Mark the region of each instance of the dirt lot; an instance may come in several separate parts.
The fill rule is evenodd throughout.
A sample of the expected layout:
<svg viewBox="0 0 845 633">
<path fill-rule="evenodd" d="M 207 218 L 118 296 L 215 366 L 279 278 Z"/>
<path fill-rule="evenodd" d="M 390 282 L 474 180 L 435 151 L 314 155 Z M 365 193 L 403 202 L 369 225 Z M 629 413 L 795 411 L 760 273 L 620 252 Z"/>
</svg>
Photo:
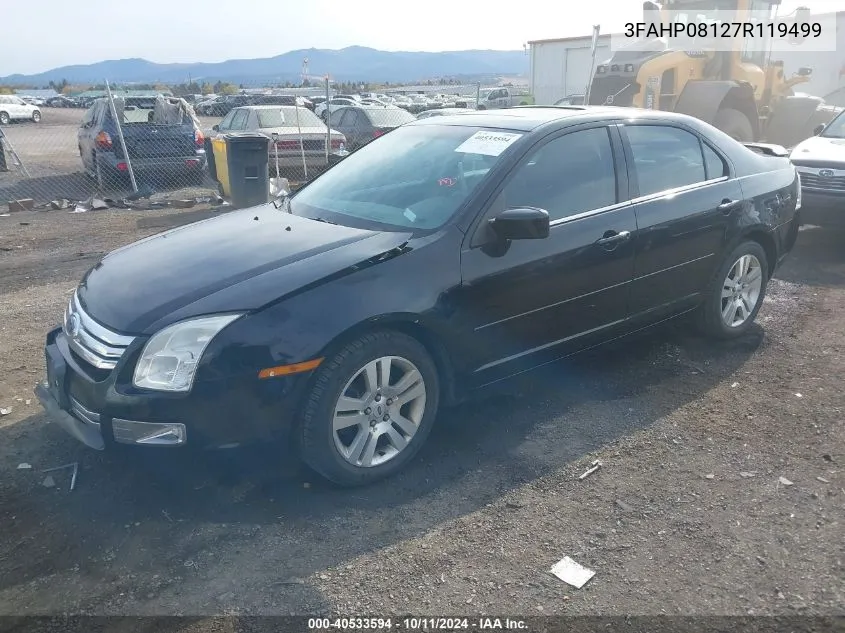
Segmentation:
<svg viewBox="0 0 845 633">
<path fill-rule="evenodd" d="M 96 189 L 94 181 L 84 174 L 78 148 L 77 135 L 79 123 L 85 113 L 83 109 L 46 108 L 42 109 L 43 120 L 37 124 L 30 122 L 17 122 L 3 128 L 9 147 L 16 152 L 26 171 L 14 166 L 11 154 L 7 156 L 9 172 L 0 173 L 0 203 L 15 199 L 32 198 L 39 202 L 47 202 L 61 197 L 76 201 L 88 198 Z M 221 118 L 201 117 L 200 122 L 204 130 L 210 131 L 212 126 L 219 122 Z"/>
<path fill-rule="evenodd" d="M 810 228 L 801 232 L 794 254 L 773 282 L 757 328 L 740 342 L 717 345 L 698 339 L 682 323 L 532 375 L 507 395 L 445 412 L 419 458 L 399 477 L 365 489 L 340 492 L 311 477 L 281 446 L 187 457 L 180 451 L 109 456 L 89 451 L 47 422 L 31 391 L 43 374 L 42 336 L 58 319 L 79 277 L 105 252 L 156 230 L 138 231 L 138 212 L 107 211 L 73 215 L 62 212 L 16 214 L 0 219 L 0 406 L 12 410 L 0 420 L 0 614 L 350 614 L 756 614 L 807 615 L 842 614 L 845 601 L 845 441 L 842 378 L 845 373 L 845 235 Z M 570 588 L 547 572 L 565 554 L 597 572 L 581 590 Z M 54 473 L 56 488 L 43 487 L 43 469 L 77 460 L 81 466 L 75 491 L 68 492 L 69 473 Z M 597 458 L 604 466 L 581 482 L 577 477 Z"/>
</svg>

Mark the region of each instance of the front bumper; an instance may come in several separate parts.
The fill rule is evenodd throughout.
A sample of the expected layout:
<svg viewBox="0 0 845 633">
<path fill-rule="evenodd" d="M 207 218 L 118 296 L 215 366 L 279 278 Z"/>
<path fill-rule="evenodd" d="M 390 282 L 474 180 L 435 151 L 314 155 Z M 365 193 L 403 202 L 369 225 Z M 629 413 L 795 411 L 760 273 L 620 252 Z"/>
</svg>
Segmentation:
<svg viewBox="0 0 845 633">
<path fill-rule="evenodd" d="M 51 420 L 82 443 L 96 450 L 108 450 L 122 444 L 139 446 L 221 448 L 276 438 L 288 430 L 298 403 L 303 381 L 301 376 L 282 377 L 268 380 L 258 380 L 256 374 L 225 380 L 197 380 L 189 393 L 179 394 L 139 390 L 131 385 L 132 370 L 145 342 L 139 339 L 127 348 L 114 370 L 95 370 L 72 351 L 61 327 L 48 332 L 45 348 L 47 381 L 35 387 L 35 394 Z"/>
<path fill-rule="evenodd" d="M 833 228 L 845 228 L 845 193 L 828 193 L 804 188 L 802 192 L 801 224 Z"/>
</svg>

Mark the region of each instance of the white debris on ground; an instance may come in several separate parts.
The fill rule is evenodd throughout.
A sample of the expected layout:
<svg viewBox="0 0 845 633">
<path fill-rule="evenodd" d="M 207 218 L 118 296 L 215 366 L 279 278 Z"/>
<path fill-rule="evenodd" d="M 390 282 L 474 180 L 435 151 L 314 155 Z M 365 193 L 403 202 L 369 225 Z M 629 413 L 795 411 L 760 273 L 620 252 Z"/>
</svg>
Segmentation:
<svg viewBox="0 0 845 633">
<path fill-rule="evenodd" d="M 561 580 L 574 587 L 579 589 L 585 585 L 595 574 L 595 572 L 579 564 L 569 557 L 567 555 L 559 561 L 551 568 L 550 572 Z"/>
</svg>

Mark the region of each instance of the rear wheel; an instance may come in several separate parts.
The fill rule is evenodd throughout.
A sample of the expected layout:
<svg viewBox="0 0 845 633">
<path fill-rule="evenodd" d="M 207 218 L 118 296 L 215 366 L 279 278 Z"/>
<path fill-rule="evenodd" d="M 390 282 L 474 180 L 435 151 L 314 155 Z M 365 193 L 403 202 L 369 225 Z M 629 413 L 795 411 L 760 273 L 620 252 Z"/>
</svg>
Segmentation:
<svg viewBox="0 0 845 633">
<path fill-rule="evenodd" d="M 382 331 L 366 334 L 345 346 L 334 356 L 326 359 L 318 371 L 302 412 L 299 443 L 303 460 L 317 472 L 338 485 L 348 486 L 364 485 L 394 474 L 413 458 L 430 432 L 439 405 L 439 379 L 435 364 L 423 346 L 413 338 L 397 332 Z"/>
<path fill-rule="evenodd" d="M 765 251 L 759 243 L 754 241 L 746 241 L 737 246 L 724 261 L 709 288 L 706 300 L 700 309 L 700 325 L 703 332 L 711 337 L 725 339 L 733 338 L 744 335 L 752 325 L 763 303 L 768 281 L 768 263 Z"/>
<path fill-rule="evenodd" d="M 714 126 L 739 142 L 743 143 L 750 142 L 754 140 L 753 128 L 748 118 L 741 111 L 727 108 L 718 111 L 714 120 Z"/>
<path fill-rule="evenodd" d="M 38 111 L 34 111 L 32 115 L 32 121 L 35 123 L 39 123 L 41 120 L 41 113 Z"/>
<path fill-rule="evenodd" d="M 118 174 L 114 172 L 101 162 L 95 154 L 94 159 L 94 171 L 98 187 L 101 193 L 119 190 L 121 185 L 121 180 Z"/>
</svg>

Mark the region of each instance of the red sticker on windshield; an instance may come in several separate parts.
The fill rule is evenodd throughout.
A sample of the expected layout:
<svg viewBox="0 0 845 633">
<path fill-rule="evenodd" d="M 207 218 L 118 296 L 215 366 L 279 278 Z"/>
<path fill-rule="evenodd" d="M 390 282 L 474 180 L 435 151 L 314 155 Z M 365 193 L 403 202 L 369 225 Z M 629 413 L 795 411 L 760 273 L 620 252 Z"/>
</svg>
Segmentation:
<svg viewBox="0 0 845 633">
<path fill-rule="evenodd" d="M 438 184 L 440 186 L 444 186 L 449 187 L 453 186 L 457 183 L 457 179 L 448 177 L 439 179 Z"/>
</svg>

